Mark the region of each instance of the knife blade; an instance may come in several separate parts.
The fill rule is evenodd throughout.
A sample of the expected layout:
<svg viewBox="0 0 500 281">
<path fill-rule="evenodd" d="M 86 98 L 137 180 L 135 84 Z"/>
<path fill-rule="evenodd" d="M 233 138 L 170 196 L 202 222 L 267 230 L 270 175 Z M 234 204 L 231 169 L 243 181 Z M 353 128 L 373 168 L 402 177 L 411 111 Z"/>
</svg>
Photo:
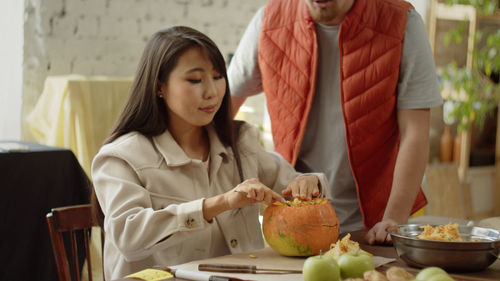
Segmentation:
<svg viewBox="0 0 500 281">
<path fill-rule="evenodd" d="M 223 272 L 228 273 L 249 273 L 253 274 L 262 273 L 275 273 L 273 274 L 280 273 L 285 274 L 298 273 L 302 273 L 302 270 L 288 269 L 266 268 L 258 268 L 254 265 L 248 265 L 226 264 L 198 264 L 198 270 L 201 271 Z"/>
</svg>

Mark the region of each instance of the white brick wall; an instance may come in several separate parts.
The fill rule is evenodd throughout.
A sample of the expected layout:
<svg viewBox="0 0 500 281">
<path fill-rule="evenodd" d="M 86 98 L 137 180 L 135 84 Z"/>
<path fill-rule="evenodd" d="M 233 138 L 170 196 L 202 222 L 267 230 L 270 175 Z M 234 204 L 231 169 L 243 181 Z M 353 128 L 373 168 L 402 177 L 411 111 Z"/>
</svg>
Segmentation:
<svg viewBox="0 0 500 281">
<path fill-rule="evenodd" d="M 133 75 L 145 43 L 151 34 L 163 27 L 173 25 L 187 25 L 204 32 L 215 41 L 226 58 L 229 53 L 234 51 L 249 21 L 258 8 L 265 4 L 266 0 L 51 0 L 47 1 L 35 0 L 25 0 L 23 84 L 23 119 L 33 108 L 42 90 L 45 78 L 49 75 L 57 75 L 74 73 L 88 75 L 131 76 Z M 23 128 L 24 139 L 31 139 L 29 132 Z"/>
<path fill-rule="evenodd" d="M 23 11 L 24 6 L 22 1 L 14 0 L 2 0 L 0 3 L 0 32 L 2 36 L 0 47 L 0 140 L 19 140 L 22 138 L 21 133 L 21 125 L 22 119 L 21 114 L 22 100 L 22 68 L 23 54 L 22 50 L 23 42 Z"/>
</svg>

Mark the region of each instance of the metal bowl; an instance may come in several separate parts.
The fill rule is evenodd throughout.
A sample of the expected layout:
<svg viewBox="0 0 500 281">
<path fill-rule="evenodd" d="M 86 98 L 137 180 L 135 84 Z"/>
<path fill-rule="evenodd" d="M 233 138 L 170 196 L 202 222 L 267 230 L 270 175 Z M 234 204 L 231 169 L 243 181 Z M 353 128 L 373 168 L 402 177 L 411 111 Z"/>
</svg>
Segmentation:
<svg viewBox="0 0 500 281">
<path fill-rule="evenodd" d="M 467 226 L 459 226 L 459 233 L 463 238 L 464 242 L 450 242 L 426 240 L 416 238 L 422 231 L 421 224 L 407 224 L 405 225 L 400 225 L 389 228 L 388 231 L 391 235 L 393 243 L 399 257 L 409 265 L 421 268 L 431 266 L 438 266 L 449 272 L 467 272 L 480 271 L 486 268 L 498 259 L 500 248 L 500 231 L 486 228 Z"/>
</svg>

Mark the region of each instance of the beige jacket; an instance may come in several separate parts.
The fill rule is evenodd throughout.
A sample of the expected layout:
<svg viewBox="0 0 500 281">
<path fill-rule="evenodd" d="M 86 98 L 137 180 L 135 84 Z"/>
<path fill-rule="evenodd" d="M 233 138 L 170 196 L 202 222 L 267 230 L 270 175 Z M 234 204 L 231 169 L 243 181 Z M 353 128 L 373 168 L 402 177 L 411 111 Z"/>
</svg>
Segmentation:
<svg viewBox="0 0 500 281">
<path fill-rule="evenodd" d="M 210 155 L 209 170 L 199 161 L 188 158 L 169 132 L 150 138 L 135 132 L 124 135 L 113 142 L 103 146 L 93 161 L 92 170 L 92 177 L 97 196 L 105 216 L 104 226 L 106 234 L 104 256 L 105 276 L 107 280 L 119 278 L 147 267 L 173 265 L 210 257 L 218 252 L 213 247 L 229 249 L 232 254 L 260 248 L 264 246 L 258 219 L 258 205 L 227 211 L 219 215 L 209 224 L 203 217 L 202 208 L 203 200 L 230 190 L 240 183 L 237 167 L 231 149 L 221 143 L 212 127 L 208 125 L 208 134 L 210 142 Z M 245 179 L 258 178 L 262 183 L 278 192 L 285 188 L 288 183 L 300 175 L 278 154 L 267 152 L 259 145 L 259 131 L 254 127 L 244 123 L 241 129 L 238 145 Z M 318 174 L 321 186 L 327 186 L 326 179 L 323 174 Z"/>
</svg>

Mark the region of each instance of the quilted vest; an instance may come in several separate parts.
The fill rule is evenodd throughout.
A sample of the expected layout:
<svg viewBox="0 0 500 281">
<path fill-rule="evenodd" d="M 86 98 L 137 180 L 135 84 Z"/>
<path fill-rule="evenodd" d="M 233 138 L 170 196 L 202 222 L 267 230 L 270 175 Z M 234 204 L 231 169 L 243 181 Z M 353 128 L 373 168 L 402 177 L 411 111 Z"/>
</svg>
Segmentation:
<svg viewBox="0 0 500 281">
<path fill-rule="evenodd" d="M 396 115 L 397 86 L 402 49 L 402 42 L 406 25 L 408 9 L 412 8 L 409 3 L 398 0 L 356 0 L 353 6 L 340 25 L 338 38 L 340 55 L 340 91 L 349 160 L 356 185 L 363 220 L 366 227 L 371 227 L 382 219 L 391 189 L 395 164 L 399 146 L 399 134 Z M 258 60 L 271 121 L 275 150 L 291 163 L 295 165 L 304 134 L 315 90 L 318 52 L 315 24 L 311 18 L 304 0 L 269 0 L 265 9 L 258 45 Z M 424 206 L 428 202 L 420 189 L 411 213 Z"/>
</svg>

